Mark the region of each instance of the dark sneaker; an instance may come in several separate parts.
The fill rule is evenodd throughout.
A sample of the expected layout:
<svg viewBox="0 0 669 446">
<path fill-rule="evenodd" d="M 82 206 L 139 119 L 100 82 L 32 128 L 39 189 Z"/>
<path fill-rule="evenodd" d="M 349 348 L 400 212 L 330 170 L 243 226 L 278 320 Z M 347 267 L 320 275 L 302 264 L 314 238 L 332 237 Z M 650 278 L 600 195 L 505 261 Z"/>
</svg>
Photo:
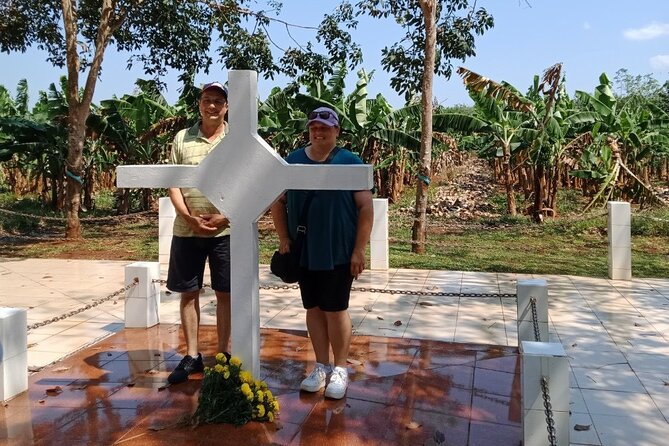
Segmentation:
<svg viewBox="0 0 669 446">
<path fill-rule="evenodd" d="M 197 358 L 187 355 L 181 360 L 179 364 L 169 376 L 167 381 L 171 384 L 176 384 L 184 382 L 188 380 L 188 376 L 192 373 L 199 373 L 204 371 L 202 356 L 199 352 Z"/>
</svg>

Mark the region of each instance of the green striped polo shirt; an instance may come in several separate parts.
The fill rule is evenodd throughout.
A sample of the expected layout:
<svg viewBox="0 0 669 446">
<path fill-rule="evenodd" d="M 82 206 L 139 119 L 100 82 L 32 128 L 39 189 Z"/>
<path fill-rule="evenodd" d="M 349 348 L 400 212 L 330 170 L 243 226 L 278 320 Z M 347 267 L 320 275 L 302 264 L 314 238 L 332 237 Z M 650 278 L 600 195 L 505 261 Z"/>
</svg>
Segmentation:
<svg viewBox="0 0 669 446">
<path fill-rule="evenodd" d="M 225 122 L 225 131 L 215 140 L 211 143 L 201 134 L 199 123 L 188 129 L 184 129 L 178 132 L 173 141 L 171 155 L 171 164 L 194 165 L 199 164 L 222 139 L 228 132 L 228 126 Z M 181 188 L 181 192 L 191 215 L 212 214 L 217 214 L 221 212 L 196 188 Z M 204 235 L 194 233 L 189 227 L 182 216 L 177 215 L 174 222 L 173 231 L 173 235 L 183 237 L 203 237 Z M 211 236 L 218 236 L 229 235 L 230 231 L 228 227 Z"/>
</svg>

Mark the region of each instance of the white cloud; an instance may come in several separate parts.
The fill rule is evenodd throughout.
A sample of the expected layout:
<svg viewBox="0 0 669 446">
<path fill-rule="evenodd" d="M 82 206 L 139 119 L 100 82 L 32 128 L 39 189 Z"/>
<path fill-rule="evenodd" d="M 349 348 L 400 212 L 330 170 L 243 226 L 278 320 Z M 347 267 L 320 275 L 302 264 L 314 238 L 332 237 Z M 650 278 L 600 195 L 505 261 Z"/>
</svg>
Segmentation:
<svg viewBox="0 0 669 446">
<path fill-rule="evenodd" d="M 657 55 L 650 58 L 650 65 L 654 70 L 659 71 L 669 70 L 669 55 Z"/>
<path fill-rule="evenodd" d="M 665 35 L 669 35 L 669 23 L 652 22 L 652 23 L 642 28 L 630 29 L 625 30 L 623 34 L 627 39 L 632 40 L 648 40 L 656 38 Z"/>
<path fill-rule="evenodd" d="M 589 22 L 584 22 L 583 25 L 583 29 L 586 30 L 590 30 L 591 28 L 591 26 Z"/>
</svg>

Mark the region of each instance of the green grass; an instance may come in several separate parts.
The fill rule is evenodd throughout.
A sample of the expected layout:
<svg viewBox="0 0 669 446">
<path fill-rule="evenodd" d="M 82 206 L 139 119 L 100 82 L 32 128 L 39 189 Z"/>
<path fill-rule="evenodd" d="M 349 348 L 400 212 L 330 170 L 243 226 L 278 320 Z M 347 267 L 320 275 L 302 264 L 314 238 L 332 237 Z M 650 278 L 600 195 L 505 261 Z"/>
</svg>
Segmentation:
<svg viewBox="0 0 669 446">
<path fill-rule="evenodd" d="M 391 240 L 390 249 L 390 266 L 396 268 L 405 268 L 525 273 L 532 274 L 565 274 L 581 276 L 608 277 L 606 209 L 599 208 L 584 216 L 562 210 L 559 218 L 537 226 L 524 216 L 491 218 L 463 224 L 444 218 L 428 217 L 428 238 L 426 255 L 418 255 L 411 252 L 411 226 L 413 218 L 411 213 L 399 210 L 412 202 L 414 191 L 408 188 L 399 204 L 390 206 L 389 227 Z M 84 241 L 39 241 L 0 242 L 0 250 L 5 256 L 142 260 L 158 260 L 157 214 L 125 220 L 117 217 L 105 222 L 82 222 Z M 634 277 L 669 277 L 669 207 L 646 212 L 634 211 L 632 221 L 632 267 Z M 0 229 L 5 232 L 42 235 L 49 234 L 60 237 L 64 232 L 64 223 L 40 221 L 36 218 L 15 217 L 0 212 Z M 61 215 L 43 208 L 33 197 L 19 200 L 0 193 L 0 207 L 38 215 Z M 274 230 L 259 230 L 260 263 L 267 263 L 279 243 Z M 106 194 L 96 205 L 95 213 L 112 215 L 111 198 Z M 574 197 L 565 196 L 565 203 L 575 202 Z"/>
</svg>

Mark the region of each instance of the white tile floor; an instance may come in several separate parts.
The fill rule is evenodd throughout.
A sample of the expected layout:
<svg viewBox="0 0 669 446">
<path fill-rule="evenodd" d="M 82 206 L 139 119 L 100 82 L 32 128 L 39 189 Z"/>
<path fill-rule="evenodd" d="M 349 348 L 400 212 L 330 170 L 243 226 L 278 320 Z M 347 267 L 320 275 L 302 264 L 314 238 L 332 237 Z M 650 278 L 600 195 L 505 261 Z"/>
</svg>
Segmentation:
<svg viewBox="0 0 669 446">
<path fill-rule="evenodd" d="M 572 371 L 570 395 L 571 400 L 570 435 L 572 445 L 665 445 L 669 434 L 669 279 L 636 279 L 625 281 L 566 276 L 536 276 L 547 280 L 549 288 L 550 341 L 562 343 L 569 358 Z M 356 334 L 432 339 L 447 341 L 517 346 L 516 299 L 495 297 L 479 298 L 471 297 L 425 296 L 356 291 L 352 294 L 350 312 Z M 103 261 L 19 259 L 0 258 L 0 306 L 28 308 L 28 325 L 40 322 L 92 303 L 123 287 L 125 262 Z M 123 299 L 109 301 L 63 320 L 30 330 L 28 359 L 30 367 L 39 368 L 123 329 Z M 516 280 L 534 277 L 529 275 L 394 269 L 389 271 L 365 272 L 354 287 L 459 293 L 515 293 Z M 305 329 L 304 316 L 297 290 L 260 289 L 260 318 L 262 327 Z M 161 323 L 174 324 L 179 322 L 178 295 L 162 292 Z M 213 324 L 215 320 L 214 295 L 208 290 L 201 298 L 203 324 Z M 261 266 L 260 281 L 261 285 L 279 285 L 265 266 Z M 576 424 L 591 427 L 583 431 L 572 430 Z"/>
</svg>

